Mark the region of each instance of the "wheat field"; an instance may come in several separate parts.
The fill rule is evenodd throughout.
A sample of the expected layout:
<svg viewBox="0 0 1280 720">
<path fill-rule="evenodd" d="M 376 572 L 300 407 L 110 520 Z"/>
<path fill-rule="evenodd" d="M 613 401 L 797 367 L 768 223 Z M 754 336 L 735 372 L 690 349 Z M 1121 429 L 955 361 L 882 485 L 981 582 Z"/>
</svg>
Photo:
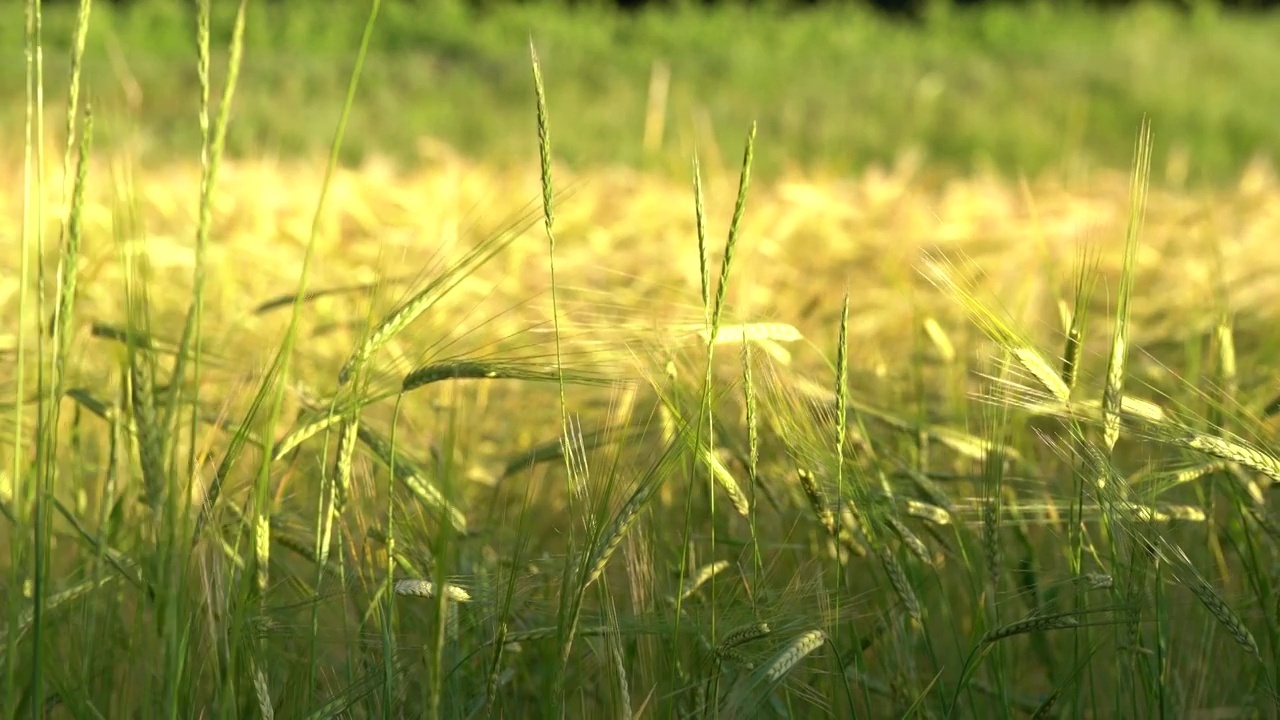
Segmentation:
<svg viewBox="0 0 1280 720">
<path fill-rule="evenodd" d="M 1280 549 L 1270 490 L 1280 478 L 1279 180 L 1260 162 L 1228 188 L 1189 188 L 1177 164 L 1150 168 L 1150 127 L 1137 128 L 1134 171 L 1029 179 L 936 176 L 916 155 L 848 178 L 750 174 L 770 140 L 747 132 L 742 166 L 691 162 L 688 184 L 627 170 L 578 172 L 554 162 L 555 117 L 534 52 L 528 165 L 497 168 L 436 148 L 416 171 L 219 157 L 217 107 L 202 157 L 143 167 L 123 148 L 91 151 L 88 117 L 61 139 L 57 125 L 0 176 L 0 212 L 23 221 L 0 228 L 0 351 L 5 395 L 0 500 L 3 703 L 7 715 L 137 717 L 1276 717 L 1280 627 L 1274 593 Z"/>
</svg>

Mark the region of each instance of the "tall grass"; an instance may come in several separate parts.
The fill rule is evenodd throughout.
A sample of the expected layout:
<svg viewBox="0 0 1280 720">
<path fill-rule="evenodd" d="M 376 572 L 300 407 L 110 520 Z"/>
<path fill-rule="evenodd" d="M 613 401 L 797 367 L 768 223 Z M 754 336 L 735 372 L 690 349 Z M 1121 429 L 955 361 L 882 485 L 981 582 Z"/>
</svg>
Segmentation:
<svg viewBox="0 0 1280 720">
<path fill-rule="evenodd" d="M 245 189 L 219 178 L 250 15 L 241 1 L 216 110 L 210 2 L 197 5 L 193 58 L 200 84 L 194 181 L 179 188 L 196 208 L 178 223 L 188 254 L 173 253 L 157 190 L 122 156 L 101 173 L 92 138 L 100 114 L 80 105 L 80 51 L 72 57 L 57 252 L 46 252 L 40 2 L 27 2 L 28 95 L 12 339 L 0 538 L 5 541 L 3 700 L 6 717 L 35 716 L 678 717 L 1237 717 L 1274 715 L 1280 635 L 1273 596 L 1278 534 L 1267 492 L 1280 478 L 1275 422 L 1266 412 L 1276 381 L 1273 293 L 1228 261 L 1216 267 L 1217 304 L 1207 310 L 1168 292 L 1195 293 L 1180 224 L 1161 224 L 1159 211 L 1184 207 L 1149 188 L 1153 132 L 1141 126 L 1127 204 L 1114 200 L 1116 241 L 1079 252 L 1075 278 L 1055 276 L 1061 248 L 986 251 L 978 237 L 1027 227 L 1014 217 L 988 227 L 981 205 L 1009 188 L 986 181 L 923 200 L 901 177 L 839 187 L 759 182 L 754 124 L 736 178 L 693 163 L 692 211 L 687 190 L 604 184 L 564 204 L 543 66 L 532 51 L 535 169 L 514 181 L 461 164 L 429 193 L 403 191 L 428 246 L 396 234 L 386 186 L 375 213 L 338 162 L 367 54 L 376 42 L 380 3 L 371 4 L 324 170 L 309 188 L 292 250 L 249 223 L 252 203 L 223 218 L 220 197 L 243 202 Z M 537 198 L 497 231 L 458 227 L 456 205 L 478 177 L 489 193 Z M 612 274 L 590 245 L 602 228 L 628 239 L 645 263 Z M 835 192 L 850 195 L 873 255 L 830 215 Z M 371 233 L 386 270 L 353 282 L 347 275 L 373 265 L 353 236 Z M 1212 238 L 1209 246 L 1274 272 L 1272 256 Z M 713 252 L 708 219 L 731 207 L 722 253 Z M 902 249 L 911 233 L 957 236 L 959 243 Z M 281 301 L 246 298 L 280 282 L 294 287 Z M 1016 313 L 1000 305 L 1010 287 L 1029 297 Z M 190 257 L 190 281 L 172 272 L 172 254 Z M 92 6 L 84 1 L 77 24 L 80 49 Z"/>
</svg>

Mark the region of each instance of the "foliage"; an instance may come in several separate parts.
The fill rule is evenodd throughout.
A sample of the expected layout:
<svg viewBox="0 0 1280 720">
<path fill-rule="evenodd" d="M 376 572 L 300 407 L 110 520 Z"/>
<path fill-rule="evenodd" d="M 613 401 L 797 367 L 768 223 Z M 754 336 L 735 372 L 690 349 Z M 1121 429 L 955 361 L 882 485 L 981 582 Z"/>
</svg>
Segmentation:
<svg viewBox="0 0 1280 720">
<path fill-rule="evenodd" d="M 958 10 L 909 25 L 857 8 L 830 6 L 790 12 L 732 5 L 709 10 L 696 3 L 624 14 L 593 4 L 570 8 L 553 3 L 501 3 L 482 11 L 447 2 L 422 4 L 388 0 L 364 66 L 361 103 L 342 148 L 344 164 L 390 156 L 408 167 L 432 159 L 439 143 L 499 164 L 524 163 L 535 151 L 528 129 L 526 44 L 532 34 L 548 71 L 560 79 L 548 89 L 551 105 L 574 108 L 561 119 L 557 156 L 581 169 L 621 164 L 683 177 L 696 144 L 708 169 L 732 173 L 742 127 L 753 121 L 773 152 L 759 158 L 759 170 L 773 175 L 794 168 L 822 174 L 856 174 L 915 155 L 938 175 L 995 170 L 1007 175 L 1084 177 L 1096 168 L 1123 169 L 1134 131 L 1145 113 L 1160 119 L 1161 140 L 1153 159 L 1158 175 L 1168 169 L 1194 184 L 1231 182 L 1255 157 L 1275 162 L 1280 95 L 1270 69 L 1280 65 L 1280 16 L 1181 11 L 1146 4 L 1103 14 L 1074 5 L 993 6 Z M 310 158 L 327 151 L 368 3 L 327 0 L 314 3 L 250 3 L 245 41 L 246 56 L 227 144 L 231 157 Z M 198 144 L 196 80 L 191 60 L 194 19 L 189 4 L 154 0 L 120 8 L 99 4 L 88 34 L 83 81 L 100 117 L 97 146 L 130 148 L 148 165 L 183 156 Z M 63 97 L 74 12 L 66 6 L 45 13 L 49 98 Z M 0 125 L 6 137 L 21 128 L 22 64 L 0 66 Z M 213 4 L 214 83 L 223 69 L 236 3 Z M 20 47 L 22 24 L 1 21 L 0 47 Z"/>
</svg>

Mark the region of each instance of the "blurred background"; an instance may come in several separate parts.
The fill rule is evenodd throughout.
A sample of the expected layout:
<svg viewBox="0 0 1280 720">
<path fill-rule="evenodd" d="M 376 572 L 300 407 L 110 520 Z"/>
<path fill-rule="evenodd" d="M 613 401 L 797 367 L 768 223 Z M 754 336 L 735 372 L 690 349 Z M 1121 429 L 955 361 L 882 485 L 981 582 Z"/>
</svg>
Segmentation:
<svg viewBox="0 0 1280 720">
<path fill-rule="evenodd" d="M 545 68 L 558 159 L 582 168 L 619 165 L 686 176 L 695 145 L 707 163 L 734 171 L 747 125 L 759 121 L 759 172 L 843 176 L 909 161 L 926 177 L 990 172 L 1009 177 L 1087 178 L 1093 169 L 1128 169 L 1139 122 L 1150 114 L 1156 139 L 1153 182 L 1210 186 L 1235 181 L 1247 168 L 1271 165 L 1280 147 L 1280 17 L 1276 0 L 1033 3 L 931 0 L 721 2 L 385 0 L 345 146 L 345 163 L 375 160 L 413 167 L 447 152 L 490 163 L 527 163 L 537 156 L 528 42 L 533 39 Z M 331 140 L 370 3 L 356 0 L 250 0 L 246 53 L 227 146 L 231 156 L 306 158 L 324 155 Z M 87 94 L 98 114 L 98 147 L 130 145 L 146 164 L 198 158 L 195 3 L 178 0 L 101 0 L 94 4 L 85 71 Z M 0 42 L 10 60 L 0 64 L 0 122 L 6 147 L 21 148 L 24 82 L 22 2 L 7 0 Z M 58 132 L 76 0 L 45 0 L 50 133 Z M 236 1 L 215 1 L 215 98 L 220 89 Z"/>
</svg>

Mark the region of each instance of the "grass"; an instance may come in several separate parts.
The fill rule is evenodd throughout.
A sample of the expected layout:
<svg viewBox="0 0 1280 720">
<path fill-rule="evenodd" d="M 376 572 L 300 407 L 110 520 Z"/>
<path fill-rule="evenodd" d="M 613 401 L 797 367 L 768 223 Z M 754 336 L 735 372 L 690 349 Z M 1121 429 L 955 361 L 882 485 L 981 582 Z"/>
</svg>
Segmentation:
<svg viewBox="0 0 1280 720">
<path fill-rule="evenodd" d="M 586 2 L 574 10 L 557 3 L 497 3 L 480 12 L 458 3 L 388 0 L 362 72 L 361 112 L 352 117 L 341 157 L 346 164 L 386 157 L 409 166 L 455 148 L 466 156 L 506 165 L 523 164 L 534 151 L 528 129 L 526 45 L 532 33 L 548 73 L 560 79 L 548 87 L 550 106 L 575 109 L 558 118 L 557 158 L 579 169 L 616 165 L 643 167 L 683 179 L 696 145 L 707 168 L 733 173 L 742 128 L 756 121 L 761 142 L 772 149 L 758 159 L 758 171 L 771 175 L 793 169 L 839 175 L 860 174 L 869 167 L 921 162 L 936 177 L 993 169 L 1005 174 L 1086 176 L 1097 169 L 1124 169 L 1134 131 L 1145 114 L 1159 119 L 1160 141 L 1153 155 L 1154 172 L 1197 185 L 1231 182 L 1256 158 L 1274 163 L 1280 99 L 1268 68 L 1280 65 L 1280 15 L 1145 5 L 1104 13 L 1072 6 L 993 6 L 933 15 L 916 25 L 846 6 L 792 13 L 728 7 L 619 14 Z M 359 47 L 366 6 L 337 0 L 300 3 L 251 3 L 233 125 L 225 144 L 231 157 L 311 158 L 327 153 L 347 84 L 348 63 Z M 146 166 L 188 153 L 199 144 L 199 84 L 191 61 L 192 5 L 146 0 L 122 8 L 100 3 L 87 37 L 83 80 L 102 115 L 98 145 L 130 148 Z M 51 101 L 65 96 L 66 62 L 75 24 L 74 2 L 48 8 L 45 25 Z M 22 127 L 23 77 L 15 61 L 0 67 L 0 97 L 9 100 L 0 118 L 6 136 Z M 221 81 L 236 3 L 217 3 L 212 17 L 214 81 Z M 16 48 L 22 43 L 20 22 L 2 22 L 0 46 Z"/>
<path fill-rule="evenodd" d="M 1275 278 L 1278 182 L 1256 169 L 1231 186 L 1190 191 L 1152 173 L 1162 121 L 1140 125 L 1132 170 L 1009 182 L 990 176 L 925 179 L 908 165 L 843 181 L 761 171 L 771 148 L 748 122 L 740 170 L 723 173 L 698 152 L 682 183 L 655 174 L 576 169 L 550 152 L 572 134 L 539 43 L 523 89 L 527 133 L 540 152 L 520 169 L 447 157 L 414 172 L 342 168 L 340 148 L 366 112 L 364 77 L 385 8 L 373 4 L 323 163 L 223 158 L 241 85 L 225 82 L 215 105 L 216 77 L 251 75 L 251 12 L 219 71 L 208 2 L 196 48 L 199 138 L 185 160 L 146 169 L 134 150 L 98 143 L 99 113 L 71 98 L 59 177 L 44 154 L 40 55 L 31 53 L 25 165 L 0 180 L 0 212 L 23 219 L 0 286 L 7 395 L 0 501 L 5 716 L 316 716 L 1273 717 L 1280 646 L 1272 584 L 1280 534 L 1267 500 L 1280 474 Z M 40 44 L 32 1 L 27 43 Z"/>
</svg>

